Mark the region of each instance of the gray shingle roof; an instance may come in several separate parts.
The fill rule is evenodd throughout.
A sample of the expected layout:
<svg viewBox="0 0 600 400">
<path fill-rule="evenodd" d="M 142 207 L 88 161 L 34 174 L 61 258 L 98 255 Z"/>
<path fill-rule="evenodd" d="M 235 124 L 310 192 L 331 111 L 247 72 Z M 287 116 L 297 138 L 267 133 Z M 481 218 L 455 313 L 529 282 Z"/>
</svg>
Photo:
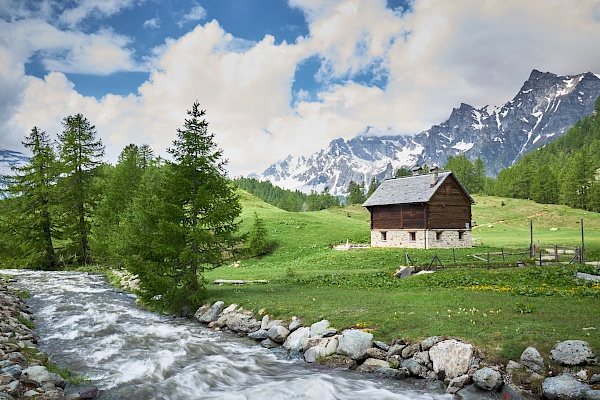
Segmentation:
<svg viewBox="0 0 600 400">
<path fill-rule="evenodd" d="M 420 175 L 390 179 L 383 181 L 377 189 L 367 200 L 363 205 L 366 207 L 371 206 L 397 204 L 420 203 L 427 203 L 445 180 L 452 176 L 458 184 L 465 194 L 465 195 L 473 205 L 474 201 L 465 188 L 451 171 L 438 172 L 438 181 L 432 188 L 430 185 L 432 174 Z"/>
</svg>

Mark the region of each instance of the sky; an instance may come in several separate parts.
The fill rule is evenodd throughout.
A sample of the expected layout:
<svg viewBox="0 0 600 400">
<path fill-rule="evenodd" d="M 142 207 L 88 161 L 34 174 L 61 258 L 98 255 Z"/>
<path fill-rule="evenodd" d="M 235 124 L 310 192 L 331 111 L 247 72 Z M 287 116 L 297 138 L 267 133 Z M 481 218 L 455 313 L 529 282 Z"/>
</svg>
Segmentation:
<svg viewBox="0 0 600 400">
<path fill-rule="evenodd" d="M 534 69 L 566 76 L 586 72 L 600 73 L 600 0 L 117 0 L 0 0 L 0 148 L 26 152 L 20 143 L 35 125 L 54 138 L 62 131 L 62 119 L 81 112 L 94 126 L 106 149 L 106 161 L 113 163 L 127 144 L 150 144 L 156 155 L 165 156 L 194 101 L 199 101 L 218 146 L 223 149 L 230 177 L 261 171 L 289 155 L 309 155 L 327 146 L 331 140 L 366 134 L 416 134 L 447 119 L 452 109 L 466 103 L 476 107 L 503 104 L 512 98 Z"/>
</svg>

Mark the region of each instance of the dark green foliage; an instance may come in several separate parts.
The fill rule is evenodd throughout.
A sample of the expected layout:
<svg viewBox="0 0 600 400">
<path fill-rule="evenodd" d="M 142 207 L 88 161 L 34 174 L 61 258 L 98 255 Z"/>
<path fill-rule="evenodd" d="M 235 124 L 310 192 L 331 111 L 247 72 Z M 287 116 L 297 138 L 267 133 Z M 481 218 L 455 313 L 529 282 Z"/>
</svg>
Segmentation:
<svg viewBox="0 0 600 400">
<path fill-rule="evenodd" d="M 483 185 L 485 177 L 485 167 L 482 161 L 479 158 L 477 162 L 477 168 L 465 155 L 458 156 L 450 156 L 444 169 L 452 171 L 456 175 L 460 182 L 464 185 L 468 192 L 473 193 L 480 193 L 483 189 Z"/>
<path fill-rule="evenodd" d="M 176 139 L 168 150 L 173 160 L 162 167 L 148 167 L 142 178 L 139 188 L 123 223 L 124 243 L 122 250 L 126 258 L 126 266 L 133 273 L 139 275 L 143 299 L 159 308 L 176 312 L 195 309 L 200 306 L 206 295 L 203 272 L 221 265 L 230 257 L 231 251 L 239 241 L 236 234 L 238 227 L 236 220 L 241 211 L 240 202 L 226 176 L 221 150 L 216 147 L 213 134 L 208 133 L 208 122 L 204 119 L 205 111 L 200 109 L 198 103 L 194 103 L 183 129 L 178 130 Z"/>
<path fill-rule="evenodd" d="M 270 181 L 259 181 L 253 178 L 242 178 L 236 178 L 233 182 L 240 188 L 270 204 L 283 210 L 296 212 L 303 211 L 317 211 L 339 205 L 339 201 L 325 190 L 320 194 L 314 191 L 307 195 L 297 190 L 292 192 L 292 191 L 274 186 Z"/>
<path fill-rule="evenodd" d="M 395 172 L 395 176 L 396 178 L 400 177 L 411 176 L 412 174 L 413 173 L 409 170 L 404 168 L 400 168 Z"/>
<path fill-rule="evenodd" d="M 364 182 L 362 182 L 359 184 L 351 181 L 348 187 L 348 191 L 349 193 L 347 197 L 347 203 L 351 205 L 354 204 L 363 204 L 366 200 Z"/>
<path fill-rule="evenodd" d="M 104 151 L 104 147 L 100 139 L 96 139 L 96 129 L 81 113 L 76 115 L 65 117 L 62 122 L 64 131 L 58 135 L 58 145 L 59 163 L 61 175 L 57 185 L 60 196 L 60 201 L 62 216 L 61 224 L 65 233 L 71 242 L 69 250 L 76 254 L 78 261 L 86 263 L 91 261 L 89 240 L 91 225 L 92 212 L 99 199 L 100 191 L 96 184 Z"/>
<path fill-rule="evenodd" d="M 21 261 L 29 268 L 57 268 L 57 258 L 54 251 L 53 240 L 56 230 L 54 214 L 54 208 L 56 201 L 54 188 L 57 175 L 55 155 L 49 137 L 35 126 L 22 144 L 33 153 L 26 166 L 12 168 L 14 175 L 5 178 L 6 190 L 10 197 L 2 202 L 2 207 L 0 226 L 5 238 L 2 242 L 5 263 L 10 260 Z"/>
<path fill-rule="evenodd" d="M 131 144 L 124 148 L 119 157 L 115 167 L 106 166 L 103 174 L 105 179 L 103 186 L 103 196 L 95 213 L 95 229 L 92 244 L 92 248 L 96 257 L 100 257 L 109 261 L 115 253 L 115 248 L 121 221 L 125 213 L 131 205 L 137 191 L 146 168 L 154 162 L 152 150 L 146 145 L 142 146 Z"/>
<path fill-rule="evenodd" d="M 376 177 L 373 177 L 369 186 L 367 193 L 367 198 L 371 196 L 379 186 L 380 184 Z"/>
<path fill-rule="evenodd" d="M 267 254 L 271 251 L 272 247 L 267 237 L 267 231 L 263 221 L 255 211 L 253 219 L 253 222 L 248 233 L 246 237 L 246 247 L 249 257 L 259 256 Z"/>
</svg>

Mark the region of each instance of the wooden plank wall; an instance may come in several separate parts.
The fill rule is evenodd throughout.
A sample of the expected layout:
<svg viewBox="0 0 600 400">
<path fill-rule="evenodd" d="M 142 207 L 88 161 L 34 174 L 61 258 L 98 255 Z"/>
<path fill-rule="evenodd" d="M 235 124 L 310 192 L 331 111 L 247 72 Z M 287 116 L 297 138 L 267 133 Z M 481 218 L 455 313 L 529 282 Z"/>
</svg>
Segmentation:
<svg viewBox="0 0 600 400">
<path fill-rule="evenodd" d="M 428 215 L 429 219 L 429 229 L 464 229 L 467 224 L 471 225 L 471 204 L 458 185 L 453 179 L 447 179 L 436 193 L 432 197 L 429 203 Z"/>
</svg>

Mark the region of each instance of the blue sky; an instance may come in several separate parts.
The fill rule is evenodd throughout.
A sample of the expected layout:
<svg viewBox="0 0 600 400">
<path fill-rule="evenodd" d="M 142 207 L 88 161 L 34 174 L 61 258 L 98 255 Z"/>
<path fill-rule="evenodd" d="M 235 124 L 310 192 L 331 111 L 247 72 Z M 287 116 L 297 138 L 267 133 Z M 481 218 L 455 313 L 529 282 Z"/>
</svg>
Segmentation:
<svg viewBox="0 0 600 400">
<path fill-rule="evenodd" d="M 414 134 L 444 120 L 462 101 L 475 106 L 503 103 L 512 98 L 533 69 L 568 75 L 590 71 L 600 74 L 600 53 L 591 50 L 600 46 L 600 0 L 531 1 L 511 0 L 286 0 L 0 0 L 0 148 L 22 150 L 20 142 L 34 125 L 53 135 L 61 131 L 60 121 L 67 115 L 82 112 L 95 126 L 107 149 L 107 159 L 113 162 L 128 143 L 147 144 L 163 156 L 193 101 L 198 100 L 207 111 L 207 120 L 228 160 L 231 175 L 259 172 L 289 154 L 306 155 L 325 147 L 331 140 L 341 137 L 348 139 L 371 127 L 371 132 Z"/>
</svg>

